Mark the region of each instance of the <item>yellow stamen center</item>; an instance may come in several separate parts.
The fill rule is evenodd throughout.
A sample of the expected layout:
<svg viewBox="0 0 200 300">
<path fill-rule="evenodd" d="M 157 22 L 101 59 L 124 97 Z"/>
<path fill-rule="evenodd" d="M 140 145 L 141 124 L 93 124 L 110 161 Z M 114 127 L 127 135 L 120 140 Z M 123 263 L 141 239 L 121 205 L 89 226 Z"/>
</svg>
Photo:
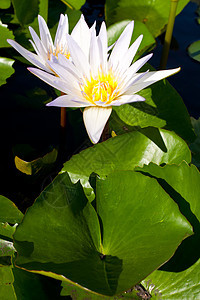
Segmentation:
<svg viewBox="0 0 200 300">
<path fill-rule="evenodd" d="M 82 94 L 85 98 L 87 100 L 93 104 L 98 105 L 112 104 L 110 103 L 115 100 L 119 93 L 118 82 L 116 78 L 114 76 L 112 72 L 108 72 L 107 74 L 102 73 L 104 72 L 99 72 L 98 76 L 96 77 L 91 77 L 90 79 L 86 79 L 84 83 L 80 84 Z"/>
<path fill-rule="evenodd" d="M 52 53 L 57 59 L 58 57 L 58 55 L 59 53 L 63 55 L 68 59 L 69 59 L 70 55 L 70 53 L 68 49 L 62 46 L 57 45 L 56 48 L 52 49 L 52 47 L 49 48 L 48 53 L 48 60 L 50 60 L 51 56 Z"/>
</svg>

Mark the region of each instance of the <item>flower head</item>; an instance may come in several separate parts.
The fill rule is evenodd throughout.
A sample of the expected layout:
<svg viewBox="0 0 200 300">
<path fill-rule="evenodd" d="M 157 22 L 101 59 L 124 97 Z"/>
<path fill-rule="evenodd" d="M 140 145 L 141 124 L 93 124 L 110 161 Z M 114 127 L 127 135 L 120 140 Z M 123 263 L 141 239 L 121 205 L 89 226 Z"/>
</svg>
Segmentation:
<svg viewBox="0 0 200 300">
<path fill-rule="evenodd" d="M 67 15 L 61 14 L 55 37 L 54 44 L 53 42 L 49 30 L 45 21 L 42 16 L 38 15 L 39 30 L 40 34 L 40 39 L 32 27 L 28 27 L 33 40 L 29 40 L 35 50 L 36 54 L 29 51 L 14 41 L 9 39 L 7 40 L 9 44 L 13 47 L 24 57 L 34 65 L 50 73 L 56 73 L 49 67 L 48 61 L 52 60 L 52 57 L 58 57 L 58 54 L 63 54 L 68 60 L 70 57 L 70 53 L 69 48 L 67 43 L 68 25 L 68 19 Z M 82 48 L 86 56 L 88 55 L 88 49 L 84 48 L 85 42 L 90 43 L 90 31 L 85 21 L 82 15 L 80 19 L 71 33 L 74 39 Z M 84 42 L 83 39 L 83 30 L 84 32 Z"/>
<path fill-rule="evenodd" d="M 144 101 L 145 99 L 136 93 L 157 81 L 169 76 L 179 71 L 179 68 L 170 70 L 136 73 L 151 57 L 152 53 L 138 60 L 131 65 L 133 59 L 137 51 L 142 40 L 142 35 L 138 37 L 134 43 L 129 47 L 133 30 L 134 22 L 130 22 L 125 29 L 115 44 L 110 55 L 108 54 L 107 39 L 107 35 L 105 23 L 102 23 L 99 35 L 97 37 L 94 26 L 91 31 L 91 39 L 89 44 L 85 45 L 88 49 L 88 57 L 75 40 L 71 36 L 67 35 L 67 41 L 72 60 L 68 60 L 65 56 L 58 54 L 58 59 L 54 58 L 48 62 L 50 68 L 60 77 L 56 77 L 34 68 L 29 68 L 30 71 L 49 84 L 66 94 L 57 98 L 46 105 L 50 106 L 71 107 L 85 107 L 83 114 L 83 118 L 88 135 L 93 143 L 98 143 L 103 130 L 112 110 L 112 106 L 117 106 L 138 101 Z"/>
</svg>

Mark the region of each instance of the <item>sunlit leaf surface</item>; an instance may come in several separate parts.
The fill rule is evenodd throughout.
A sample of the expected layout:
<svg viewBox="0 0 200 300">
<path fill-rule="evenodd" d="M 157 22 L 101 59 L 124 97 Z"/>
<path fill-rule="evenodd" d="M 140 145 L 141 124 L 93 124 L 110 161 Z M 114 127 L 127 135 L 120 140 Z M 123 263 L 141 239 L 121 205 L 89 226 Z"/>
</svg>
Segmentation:
<svg viewBox="0 0 200 300">
<path fill-rule="evenodd" d="M 154 298 L 159 299 L 162 295 L 162 299 L 199 299 L 200 289 L 200 285 L 199 281 L 200 271 L 199 267 L 200 259 L 199 245 L 200 241 L 200 204 L 199 200 L 200 188 L 200 173 L 194 165 L 189 166 L 184 162 L 180 165 L 167 165 L 162 167 L 152 164 L 141 169 L 141 172 L 154 176 L 162 187 L 166 190 L 179 206 L 181 212 L 190 222 L 193 227 L 194 235 L 188 238 L 180 245 L 175 254 L 160 270 L 153 273 L 144 280 L 144 285 L 151 293 Z"/>
<path fill-rule="evenodd" d="M 14 72 L 14 70 L 12 66 L 14 62 L 15 61 L 7 58 L 1 57 L 0 58 L 0 85 L 2 85 L 6 83 L 6 79 L 10 77 Z"/>
<path fill-rule="evenodd" d="M 82 174 L 88 176 L 93 172 L 97 173 L 99 175 L 106 175 L 117 170 L 133 170 L 136 166 L 140 166 L 153 162 L 157 164 L 168 163 L 180 163 L 183 159 L 190 163 L 191 157 L 189 149 L 184 141 L 174 133 L 163 130 L 158 131 L 159 134 L 156 136 L 153 128 L 139 132 L 137 131 L 124 134 L 110 139 L 104 142 L 82 151 L 78 154 L 73 156 L 70 160 L 65 163 L 61 172 L 69 171 L 75 174 Z"/>
<path fill-rule="evenodd" d="M 22 223 L 17 228 L 15 235 L 15 246 L 18 252 L 17 265 L 59 279 L 64 279 L 60 275 L 65 276 L 67 281 L 75 282 L 98 293 L 112 296 L 127 290 L 146 276 L 171 257 L 181 240 L 192 233 L 192 228 L 186 220 L 180 213 L 177 206 L 155 180 L 133 171 L 121 171 L 111 175 L 105 179 L 97 181 L 96 193 L 97 211 L 101 221 L 101 234 L 99 221 L 96 212 L 86 199 L 80 184 L 73 185 L 70 181 L 67 173 L 59 175 L 44 191 L 28 211 Z M 151 243 L 146 242 L 151 239 Z M 121 184 L 123 178 L 123 186 Z"/>
<path fill-rule="evenodd" d="M 3 47 L 12 47 L 7 43 L 7 39 L 14 39 L 14 36 L 11 30 L 9 30 L 7 25 L 2 23 L 0 20 L 0 23 L 0 48 Z"/>
<path fill-rule="evenodd" d="M 164 28 L 168 21 L 169 14 L 170 8 L 170 1 L 156 0 L 153 1 L 149 0 L 110 0 L 106 2 L 106 20 L 108 24 L 112 24 L 119 21 L 129 19 L 134 20 L 138 20 L 146 25 L 151 33 L 156 37 L 162 32 Z M 189 1 L 190 0 L 180 0 L 178 3 L 177 14 L 180 12 Z"/>
</svg>

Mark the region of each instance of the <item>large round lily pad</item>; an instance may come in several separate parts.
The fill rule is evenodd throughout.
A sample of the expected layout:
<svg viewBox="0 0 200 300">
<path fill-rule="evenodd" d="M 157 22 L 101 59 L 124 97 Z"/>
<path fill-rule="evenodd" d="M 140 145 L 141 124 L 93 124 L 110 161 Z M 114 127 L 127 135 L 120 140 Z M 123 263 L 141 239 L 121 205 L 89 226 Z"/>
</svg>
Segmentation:
<svg viewBox="0 0 200 300">
<path fill-rule="evenodd" d="M 132 171 L 121 171 L 110 175 L 105 179 L 98 179 L 96 189 L 96 199 L 97 213 L 85 197 L 80 183 L 72 184 L 67 173 L 59 175 L 42 193 L 31 208 L 29 208 L 22 222 L 17 228 L 15 235 L 15 246 L 18 252 L 17 265 L 35 272 L 79 285 L 98 293 L 111 296 L 127 290 L 140 281 L 170 258 L 177 247 L 185 237 L 192 234 L 192 227 L 181 214 L 177 206 L 164 190 L 160 187 L 156 180 Z"/>
</svg>

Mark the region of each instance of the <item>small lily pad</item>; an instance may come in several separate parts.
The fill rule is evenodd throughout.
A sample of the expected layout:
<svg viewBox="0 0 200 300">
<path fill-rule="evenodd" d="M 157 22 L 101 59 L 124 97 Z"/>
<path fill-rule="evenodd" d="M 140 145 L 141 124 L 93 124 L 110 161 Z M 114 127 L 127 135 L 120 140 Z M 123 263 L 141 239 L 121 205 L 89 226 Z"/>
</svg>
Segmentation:
<svg viewBox="0 0 200 300">
<path fill-rule="evenodd" d="M 46 168 L 50 167 L 56 161 L 57 157 L 57 151 L 56 149 L 52 149 L 54 150 L 49 153 L 48 153 L 44 156 L 29 162 L 23 160 L 17 156 L 15 156 L 15 164 L 17 169 L 23 173 L 27 174 L 28 175 L 33 175 L 37 173 L 43 169 Z"/>
<path fill-rule="evenodd" d="M 199 62 L 200 62 L 200 40 L 193 42 L 188 48 L 188 53 L 191 58 Z"/>
<path fill-rule="evenodd" d="M 0 85 L 6 84 L 7 77 L 8 79 L 14 72 L 14 70 L 12 66 L 14 62 L 15 61 L 8 58 L 0 57 Z"/>
</svg>

